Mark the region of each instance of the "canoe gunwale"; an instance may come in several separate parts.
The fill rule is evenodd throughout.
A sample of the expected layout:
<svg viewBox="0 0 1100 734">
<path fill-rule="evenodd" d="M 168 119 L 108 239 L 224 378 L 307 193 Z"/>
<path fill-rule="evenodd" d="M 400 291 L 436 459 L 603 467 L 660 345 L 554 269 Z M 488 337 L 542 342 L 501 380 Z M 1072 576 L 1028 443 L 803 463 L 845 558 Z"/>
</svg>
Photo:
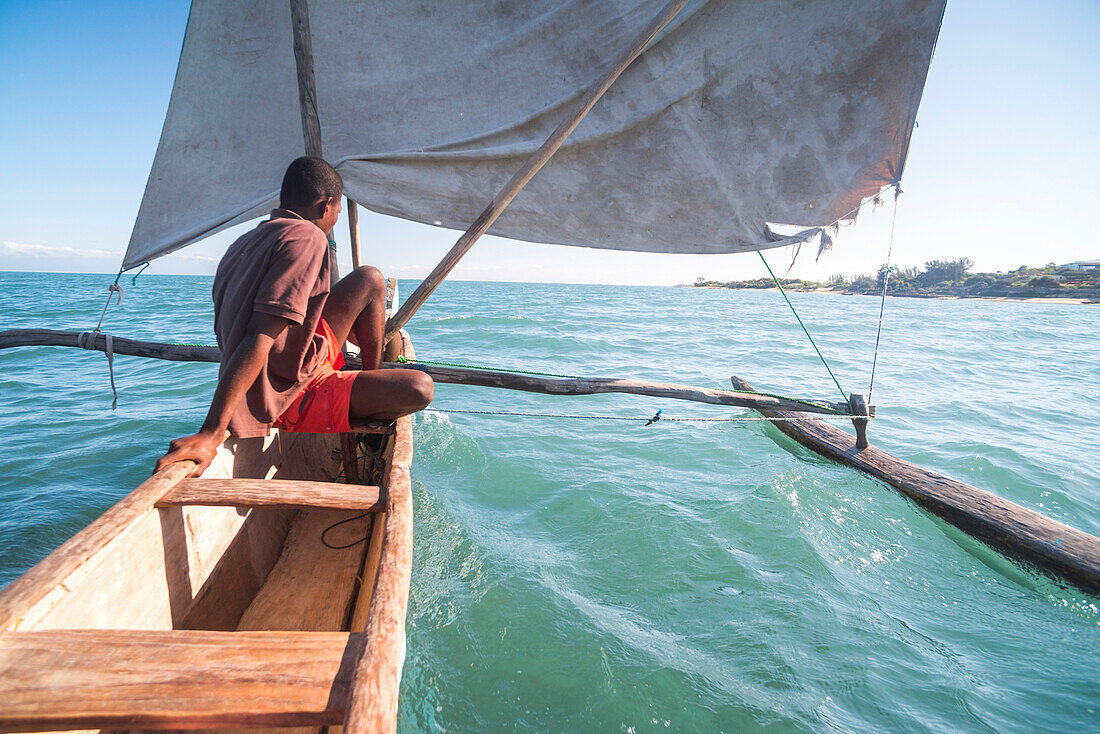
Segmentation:
<svg viewBox="0 0 1100 734">
<path fill-rule="evenodd" d="M 0 631 L 17 631 L 26 611 L 44 599 L 54 590 L 62 587 L 67 579 L 148 511 L 153 510 L 156 503 L 194 469 L 194 462 L 179 462 L 166 467 L 145 481 L 95 520 L 56 549 L 0 592 Z"/>
<path fill-rule="evenodd" d="M 381 525 L 383 534 L 377 572 L 371 593 L 365 629 L 367 644 L 355 667 L 345 712 L 344 729 L 348 731 L 395 732 L 400 685 L 406 650 L 405 630 L 411 573 L 413 538 L 413 510 L 411 490 L 412 436 L 412 416 L 404 416 L 396 420 L 394 438 L 387 453 L 388 463 L 383 489 L 385 507 Z M 395 338 L 398 353 L 409 358 L 416 358 L 408 334 L 402 329 Z"/>
</svg>

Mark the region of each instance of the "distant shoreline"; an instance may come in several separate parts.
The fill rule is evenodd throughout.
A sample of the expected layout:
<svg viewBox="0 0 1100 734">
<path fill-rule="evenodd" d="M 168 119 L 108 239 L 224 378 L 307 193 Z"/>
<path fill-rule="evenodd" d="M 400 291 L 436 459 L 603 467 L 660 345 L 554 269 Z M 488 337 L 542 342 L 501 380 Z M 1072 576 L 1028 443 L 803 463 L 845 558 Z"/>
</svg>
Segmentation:
<svg viewBox="0 0 1100 734">
<path fill-rule="evenodd" d="M 1052 263 L 1039 267 L 1022 266 L 1009 272 L 972 272 L 974 262 L 968 256 L 951 260 L 932 260 L 915 267 L 880 266 L 876 275 L 848 275 L 836 272 L 825 282 L 792 278 L 762 277 L 755 279 L 723 282 L 700 277 L 688 287 L 719 288 L 746 290 L 783 290 L 791 292 L 815 292 L 831 294 L 881 296 L 885 287 L 889 296 L 949 300 L 1020 301 L 1079 305 L 1100 303 L 1100 261 L 1080 261 L 1063 265 Z"/>
<path fill-rule="evenodd" d="M 1041 296 L 967 296 L 926 294 L 897 294 L 888 292 L 887 296 L 893 298 L 906 298 L 928 300 L 1023 302 L 1088 305 L 1100 305 L 1100 298 Z M 842 296 L 860 296 L 880 298 L 882 294 L 844 291 L 823 287 L 815 289 L 797 288 L 784 289 L 789 293 L 815 293 Z M 685 284 L 677 287 L 723 290 L 736 290 L 778 292 L 779 288 L 741 287 L 726 285 L 698 285 Z"/>
</svg>

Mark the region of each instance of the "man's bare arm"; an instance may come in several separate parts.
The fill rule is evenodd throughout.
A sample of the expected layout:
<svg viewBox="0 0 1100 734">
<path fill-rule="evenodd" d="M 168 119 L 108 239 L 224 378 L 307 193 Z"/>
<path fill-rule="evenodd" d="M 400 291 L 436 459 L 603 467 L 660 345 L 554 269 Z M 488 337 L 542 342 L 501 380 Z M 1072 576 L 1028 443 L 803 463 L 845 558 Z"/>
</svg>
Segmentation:
<svg viewBox="0 0 1100 734">
<path fill-rule="evenodd" d="M 195 461 L 198 465 L 189 476 L 198 476 L 211 462 L 224 438 L 228 424 L 248 389 L 256 380 L 266 362 L 273 344 L 290 323 L 286 318 L 256 312 L 251 319 L 245 336 L 231 356 L 214 394 L 207 417 L 198 433 L 173 440 L 167 453 L 157 461 L 155 472 L 171 463 L 188 460 Z"/>
</svg>

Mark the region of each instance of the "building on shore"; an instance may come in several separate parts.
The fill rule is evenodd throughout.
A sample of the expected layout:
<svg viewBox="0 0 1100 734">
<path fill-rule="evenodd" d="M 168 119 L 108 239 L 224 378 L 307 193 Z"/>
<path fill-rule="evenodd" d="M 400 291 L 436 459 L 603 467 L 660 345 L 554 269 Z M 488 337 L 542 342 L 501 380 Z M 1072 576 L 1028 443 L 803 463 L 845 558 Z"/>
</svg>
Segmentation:
<svg viewBox="0 0 1100 734">
<path fill-rule="evenodd" d="M 1061 269 L 1065 269 L 1078 271 L 1083 270 L 1100 270 L 1100 259 L 1094 259 L 1090 260 L 1086 260 L 1073 262 L 1057 266 Z"/>
</svg>

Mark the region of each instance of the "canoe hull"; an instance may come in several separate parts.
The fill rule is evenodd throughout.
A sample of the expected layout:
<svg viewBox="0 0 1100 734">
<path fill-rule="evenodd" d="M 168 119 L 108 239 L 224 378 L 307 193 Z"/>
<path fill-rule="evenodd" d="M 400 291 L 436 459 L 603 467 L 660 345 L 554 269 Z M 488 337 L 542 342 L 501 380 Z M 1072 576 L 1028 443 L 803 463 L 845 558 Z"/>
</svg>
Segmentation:
<svg viewBox="0 0 1100 734">
<path fill-rule="evenodd" d="M 412 561 L 411 417 L 403 417 L 386 433 L 322 435 L 273 432 L 264 439 L 227 440 L 201 479 L 271 479 L 340 483 L 357 502 L 333 504 L 330 484 L 325 505 L 304 508 L 188 505 L 156 506 L 188 472 L 190 464 L 175 464 L 157 473 L 0 593 L 0 731 L 35 731 L 138 726 L 173 729 L 241 726 L 242 722 L 282 727 L 341 722 L 347 727 L 373 731 L 394 731 L 405 648 L 405 622 Z M 74 635 L 94 630 L 121 637 L 113 645 L 161 633 L 166 650 L 187 648 L 195 634 L 227 633 L 226 646 L 254 631 L 331 635 L 321 641 L 325 660 L 339 662 L 340 675 L 320 675 L 310 696 L 324 704 L 316 710 L 286 709 L 264 697 L 219 698 L 218 686 L 196 686 L 207 697 L 189 710 L 186 701 L 169 700 L 164 713 L 149 719 L 135 703 L 131 681 L 116 694 L 100 685 L 102 671 L 88 668 L 87 660 L 113 660 L 110 650 L 63 654 L 48 665 L 51 675 L 39 675 L 22 664 L 28 654 L 51 656 L 58 645 L 35 646 L 24 633 Z M 415 355 L 404 332 L 389 348 L 387 358 Z M 291 662 L 274 660 L 273 686 L 298 684 L 278 678 Z M 59 672 L 65 683 L 64 706 L 49 683 Z M 378 495 L 369 512 L 336 508 L 361 507 L 372 491 Z M 245 648 L 244 655 L 271 655 L 264 646 Z M 350 475 L 372 490 L 345 482 Z M 86 705 L 73 700 L 86 690 Z M 9 720 L 4 710 L 23 712 Z"/>
</svg>

